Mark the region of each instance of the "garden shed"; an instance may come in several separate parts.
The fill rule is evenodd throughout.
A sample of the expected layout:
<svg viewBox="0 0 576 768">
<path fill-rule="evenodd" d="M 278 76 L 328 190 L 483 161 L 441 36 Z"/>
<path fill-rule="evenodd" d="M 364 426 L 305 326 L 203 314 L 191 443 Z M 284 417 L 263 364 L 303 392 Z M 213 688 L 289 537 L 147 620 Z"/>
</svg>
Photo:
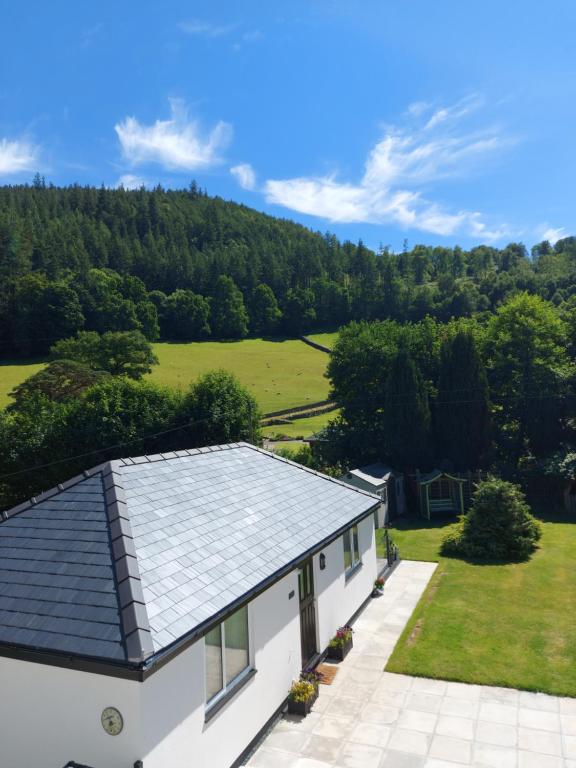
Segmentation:
<svg viewBox="0 0 576 768">
<path fill-rule="evenodd" d="M 404 476 L 387 465 L 378 462 L 350 470 L 341 479 L 348 484 L 379 496 L 382 502 L 377 513 L 376 521 L 377 527 L 381 527 L 405 512 Z"/>
<path fill-rule="evenodd" d="M 468 494 L 468 479 L 459 477 L 440 470 L 436 469 L 427 474 L 417 474 L 416 481 L 420 513 L 428 519 L 437 514 L 463 514 L 465 510 L 465 498 Z"/>
</svg>

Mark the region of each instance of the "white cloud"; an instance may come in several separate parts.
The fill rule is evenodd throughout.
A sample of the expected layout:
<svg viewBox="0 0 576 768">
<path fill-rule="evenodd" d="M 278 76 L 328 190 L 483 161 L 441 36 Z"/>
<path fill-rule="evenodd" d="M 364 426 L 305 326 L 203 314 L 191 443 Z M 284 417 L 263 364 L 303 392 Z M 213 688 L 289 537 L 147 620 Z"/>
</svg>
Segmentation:
<svg viewBox="0 0 576 768">
<path fill-rule="evenodd" d="M 39 147 L 24 140 L 9 140 L 4 138 L 0 140 L 0 175 L 14 175 L 23 172 L 37 170 L 38 162 Z"/>
<path fill-rule="evenodd" d="M 240 164 L 230 168 L 230 172 L 236 179 L 241 187 L 247 190 L 253 190 L 256 185 L 256 175 L 251 165 L 246 163 Z"/>
<path fill-rule="evenodd" d="M 139 165 L 147 163 L 157 163 L 170 170 L 179 170 L 186 171 L 210 167 L 221 162 L 220 151 L 228 145 L 232 132 L 231 126 L 221 121 L 211 130 L 207 136 L 203 136 L 197 121 L 189 119 L 184 102 L 179 99 L 171 99 L 170 103 L 171 109 L 171 120 L 157 120 L 151 125 L 143 125 L 134 117 L 128 117 L 114 127 L 120 141 L 124 158 L 133 165 Z"/>
<path fill-rule="evenodd" d="M 418 117 L 431 108 L 432 105 L 429 102 L 421 101 L 411 103 L 408 107 L 407 113 L 415 117 Z"/>
<path fill-rule="evenodd" d="M 139 189 L 142 187 L 148 186 L 148 182 L 144 179 L 136 175 L 130 174 L 123 174 L 118 180 L 115 187 L 122 187 L 127 190 Z"/>
<path fill-rule="evenodd" d="M 338 181 L 335 175 L 301 177 L 281 180 L 273 179 L 265 182 L 266 201 L 303 213 L 342 223 L 394 223 L 406 228 L 412 228 L 443 235 L 450 235 L 460 232 L 489 239 L 499 239 L 507 233 L 504 227 L 492 228 L 487 225 L 478 211 L 450 211 L 423 196 L 421 187 L 446 178 L 470 173 L 474 166 L 488 155 L 509 145 L 511 141 L 491 132 L 460 133 L 443 130 L 443 123 L 460 119 L 479 104 L 479 98 L 475 97 L 434 113 L 421 128 L 411 131 L 388 126 L 383 137 L 371 150 L 366 160 L 364 174 L 358 183 Z M 421 116 L 431 108 L 429 104 L 417 103 L 408 108 L 411 116 Z"/>
<path fill-rule="evenodd" d="M 196 35 L 214 38 L 224 36 L 228 34 L 234 29 L 234 25 L 218 25 L 208 21 L 197 19 L 192 19 L 178 23 L 180 28 L 185 34 Z"/>
<path fill-rule="evenodd" d="M 553 247 L 557 241 L 567 236 L 565 227 L 554 228 L 544 225 L 543 230 L 541 233 L 541 237 L 543 241 L 548 241 Z"/>
<path fill-rule="evenodd" d="M 426 131 L 432 129 L 443 123 L 450 121 L 456 121 L 475 111 L 484 104 L 484 100 L 477 94 L 472 94 L 462 99 L 455 104 L 449 107 L 443 107 L 436 109 L 428 121 L 425 127 Z"/>
</svg>

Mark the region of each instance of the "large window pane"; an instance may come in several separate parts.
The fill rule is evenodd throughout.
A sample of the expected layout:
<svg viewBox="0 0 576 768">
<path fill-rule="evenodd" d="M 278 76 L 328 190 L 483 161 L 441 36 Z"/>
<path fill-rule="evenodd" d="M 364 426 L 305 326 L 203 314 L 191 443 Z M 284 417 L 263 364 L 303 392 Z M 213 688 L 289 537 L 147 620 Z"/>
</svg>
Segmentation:
<svg viewBox="0 0 576 768">
<path fill-rule="evenodd" d="M 344 550 L 344 560 L 345 570 L 351 569 L 352 565 L 352 560 L 350 538 L 350 531 L 348 530 L 343 534 Z"/>
<path fill-rule="evenodd" d="M 225 621 L 224 626 L 225 650 L 226 657 L 225 661 L 226 677 L 226 686 L 245 669 L 249 665 L 248 642 L 248 622 L 247 607 L 244 607 L 235 613 Z"/>
<path fill-rule="evenodd" d="M 216 695 L 223 687 L 222 664 L 222 650 L 221 625 L 218 625 L 209 632 L 205 637 L 206 680 L 206 700 L 208 701 Z"/>
</svg>

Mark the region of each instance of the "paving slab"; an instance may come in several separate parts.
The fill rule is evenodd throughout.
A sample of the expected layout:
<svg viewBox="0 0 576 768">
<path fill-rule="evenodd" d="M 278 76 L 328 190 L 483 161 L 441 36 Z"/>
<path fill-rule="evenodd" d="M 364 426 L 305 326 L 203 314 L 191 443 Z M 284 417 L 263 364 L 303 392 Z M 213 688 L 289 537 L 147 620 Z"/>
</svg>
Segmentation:
<svg viewBox="0 0 576 768">
<path fill-rule="evenodd" d="M 319 697 L 307 719 L 287 715 L 276 724 L 246 765 L 256 768 L 459 768 L 576 768 L 576 699 L 504 688 L 435 680 L 385 672 L 384 668 L 397 641 L 435 571 L 436 564 L 402 560 L 387 580 L 382 598 L 371 599 L 355 623 L 354 648 L 339 666 L 339 672 L 331 686 L 321 685 Z"/>
</svg>

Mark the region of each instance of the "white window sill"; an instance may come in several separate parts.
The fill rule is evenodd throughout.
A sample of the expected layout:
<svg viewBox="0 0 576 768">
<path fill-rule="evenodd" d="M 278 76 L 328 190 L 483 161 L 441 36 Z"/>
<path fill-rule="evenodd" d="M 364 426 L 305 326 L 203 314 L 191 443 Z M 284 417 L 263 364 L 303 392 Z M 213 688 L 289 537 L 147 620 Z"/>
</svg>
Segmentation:
<svg viewBox="0 0 576 768">
<path fill-rule="evenodd" d="M 257 671 L 256 669 L 249 667 L 239 675 L 236 679 L 232 681 L 227 689 L 219 694 L 206 705 L 205 714 L 205 723 L 207 723 L 243 688 L 255 675 Z"/>
</svg>

